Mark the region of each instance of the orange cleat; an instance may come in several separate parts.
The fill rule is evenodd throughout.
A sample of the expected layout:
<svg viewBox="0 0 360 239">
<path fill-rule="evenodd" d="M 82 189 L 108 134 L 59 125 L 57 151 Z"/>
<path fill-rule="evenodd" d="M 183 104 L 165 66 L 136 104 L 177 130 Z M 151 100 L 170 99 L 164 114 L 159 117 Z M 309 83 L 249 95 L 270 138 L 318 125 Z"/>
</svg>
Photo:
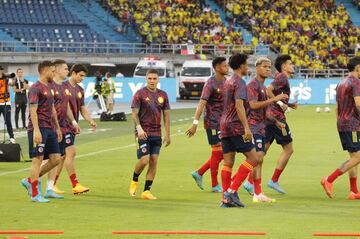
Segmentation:
<svg viewBox="0 0 360 239">
<path fill-rule="evenodd" d="M 333 198 L 332 185 L 332 183 L 328 182 L 326 178 L 322 178 L 321 180 L 321 184 L 323 187 L 326 193 L 329 198 Z"/>
</svg>

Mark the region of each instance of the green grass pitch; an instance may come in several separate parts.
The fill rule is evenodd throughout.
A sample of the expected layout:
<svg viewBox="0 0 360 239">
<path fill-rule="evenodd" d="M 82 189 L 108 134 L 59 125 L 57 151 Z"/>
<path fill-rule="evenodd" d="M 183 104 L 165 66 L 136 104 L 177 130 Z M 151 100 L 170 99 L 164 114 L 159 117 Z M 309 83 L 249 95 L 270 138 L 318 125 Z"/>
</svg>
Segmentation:
<svg viewBox="0 0 360 239">
<path fill-rule="evenodd" d="M 337 133 L 334 109 L 329 113 L 315 113 L 316 106 L 302 106 L 296 111 L 290 112 L 287 116 L 294 138 L 294 154 L 280 180 L 281 184 L 288 194 L 280 195 L 266 187 L 266 182 L 272 174 L 280 150 L 279 146 L 274 144 L 265 159 L 263 174 L 263 190 L 268 196 L 278 199 L 275 204 L 253 204 L 250 196 L 240 187 L 239 194 L 247 208 L 241 209 L 235 208 L 227 209 L 219 208 L 220 194 L 210 193 L 210 173 L 205 174 L 205 191 L 199 191 L 190 175 L 192 170 L 197 169 L 210 155 L 205 132 L 200 125 L 195 138 L 187 139 L 183 133 L 191 124 L 194 109 L 172 111 L 171 118 L 172 144 L 167 148 L 162 148 L 156 178 L 151 192 L 160 199 L 155 201 L 145 201 L 138 198 L 131 198 L 127 192 L 136 160 L 135 145 L 131 121 L 123 122 L 99 123 L 98 130 L 93 133 L 87 132 L 87 126 L 82 122 L 83 134 L 76 139 L 78 154 L 76 165 L 78 177 L 82 184 L 89 187 L 91 191 L 87 194 L 75 196 L 71 194 L 71 187 L 65 168 L 59 180 L 59 187 L 66 191 L 64 200 L 54 200 L 47 204 L 32 203 L 20 184 L 20 179 L 28 176 L 28 171 L 22 170 L 29 167 L 31 163 L 0 163 L 0 230 L 63 230 L 65 235 L 28 235 L 28 239 L 37 238 L 128 238 L 257 238 L 312 238 L 313 232 L 360 232 L 359 216 L 360 202 L 347 200 L 349 189 L 348 175 L 341 177 L 334 185 L 335 198 L 331 200 L 326 197 L 319 183 L 322 176 L 326 176 L 348 157 L 347 153 L 342 151 Z M 267 236 L 252 236 L 148 235 L 111 235 L 112 231 L 121 230 L 208 231 L 251 231 L 266 232 Z M 19 138 L 25 157 L 27 157 L 27 138 Z M 244 156 L 237 154 L 236 166 L 244 160 Z M 141 191 L 144 183 L 144 173 L 140 178 Z M 43 178 L 43 187 L 47 184 Z M 4 234 L 0 238 L 7 238 Z"/>
</svg>

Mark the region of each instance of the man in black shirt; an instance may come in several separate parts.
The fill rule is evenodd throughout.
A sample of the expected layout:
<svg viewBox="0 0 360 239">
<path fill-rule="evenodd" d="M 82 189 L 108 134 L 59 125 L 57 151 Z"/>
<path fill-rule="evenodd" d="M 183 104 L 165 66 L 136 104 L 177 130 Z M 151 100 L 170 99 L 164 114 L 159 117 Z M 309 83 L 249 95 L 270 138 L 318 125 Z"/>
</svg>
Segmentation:
<svg viewBox="0 0 360 239">
<path fill-rule="evenodd" d="M 27 91 L 29 87 L 28 82 L 24 77 L 24 73 L 23 69 L 19 68 L 18 68 L 16 72 L 16 77 L 13 88 L 15 93 L 15 118 L 16 128 L 19 129 L 18 121 L 19 119 L 19 113 L 21 110 L 22 121 L 24 130 L 25 128 L 26 130 L 26 118 L 25 113 L 26 115 L 27 101 L 27 96 L 26 91 Z"/>
</svg>

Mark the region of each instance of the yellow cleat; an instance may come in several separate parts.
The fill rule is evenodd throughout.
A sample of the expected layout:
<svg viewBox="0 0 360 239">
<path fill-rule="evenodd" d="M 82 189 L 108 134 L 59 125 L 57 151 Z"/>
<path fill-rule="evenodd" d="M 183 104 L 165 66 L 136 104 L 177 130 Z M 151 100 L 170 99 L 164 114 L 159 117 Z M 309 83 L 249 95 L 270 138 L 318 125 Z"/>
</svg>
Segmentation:
<svg viewBox="0 0 360 239">
<path fill-rule="evenodd" d="M 83 186 L 79 183 L 77 183 L 75 187 L 72 188 L 73 195 L 74 194 L 81 194 L 89 191 L 90 189 Z"/>
<path fill-rule="evenodd" d="M 55 184 L 53 187 L 53 191 L 57 194 L 64 194 L 64 191 L 60 190 Z"/>
<path fill-rule="evenodd" d="M 139 183 L 132 180 L 130 184 L 130 186 L 129 190 L 130 196 L 135 197 L 136 195 L 138 184 Z"/>
<path fill-rule="evenodd" d="M 148 190 L 147 190 L 143 192 L 142 191 L 141 197 L 142 199 L 149 200 L 156 200 L 157 198 L 151 194 L 152 193 Z"/>
</svg>

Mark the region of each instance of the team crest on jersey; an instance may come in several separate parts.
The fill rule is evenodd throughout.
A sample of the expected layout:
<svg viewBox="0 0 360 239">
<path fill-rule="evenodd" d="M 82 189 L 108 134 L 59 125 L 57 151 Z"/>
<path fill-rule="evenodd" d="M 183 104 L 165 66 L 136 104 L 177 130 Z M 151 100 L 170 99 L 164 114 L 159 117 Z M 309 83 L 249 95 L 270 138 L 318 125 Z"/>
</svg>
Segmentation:
<svg viewBox="0 0 360 239">
<path fill-rule="evenodd" d="M 78 98 L 81 98 L 82 97 L 82 93 L 80 92 L 78 92 Z"/>
<path fill-rule="evenodd" d="M 46 92 L 45 90 L 44 95 L 47 96 L 47 91 Z"/>
<path fill-rule="evenodd" d="M 146 101 L 150 101 L 150 98 L 148 97 L 145 98 Z"/>
<path fill-rule="evenodd" d="M 55 95 L 58 95 L 60 93 L 57 91 L 56 90 Z"/>
<path fill-rule="evenodd" d="M 164 98 L 163 97 L 159 97 L 158 100 L 158 101 L 161 105 L 164 101 Z"/>
<path fill-rule="evenodd" d="M 219 93 L 221 91 L 220 88 L 217 88 L 217 92 Z"/>
<path fill-rule="evenodd" d="M 71 96 L 71 94 L 69 90 L 67 89 L 65 89 L 65 94 L 69 96 Z"/>
</svg>

